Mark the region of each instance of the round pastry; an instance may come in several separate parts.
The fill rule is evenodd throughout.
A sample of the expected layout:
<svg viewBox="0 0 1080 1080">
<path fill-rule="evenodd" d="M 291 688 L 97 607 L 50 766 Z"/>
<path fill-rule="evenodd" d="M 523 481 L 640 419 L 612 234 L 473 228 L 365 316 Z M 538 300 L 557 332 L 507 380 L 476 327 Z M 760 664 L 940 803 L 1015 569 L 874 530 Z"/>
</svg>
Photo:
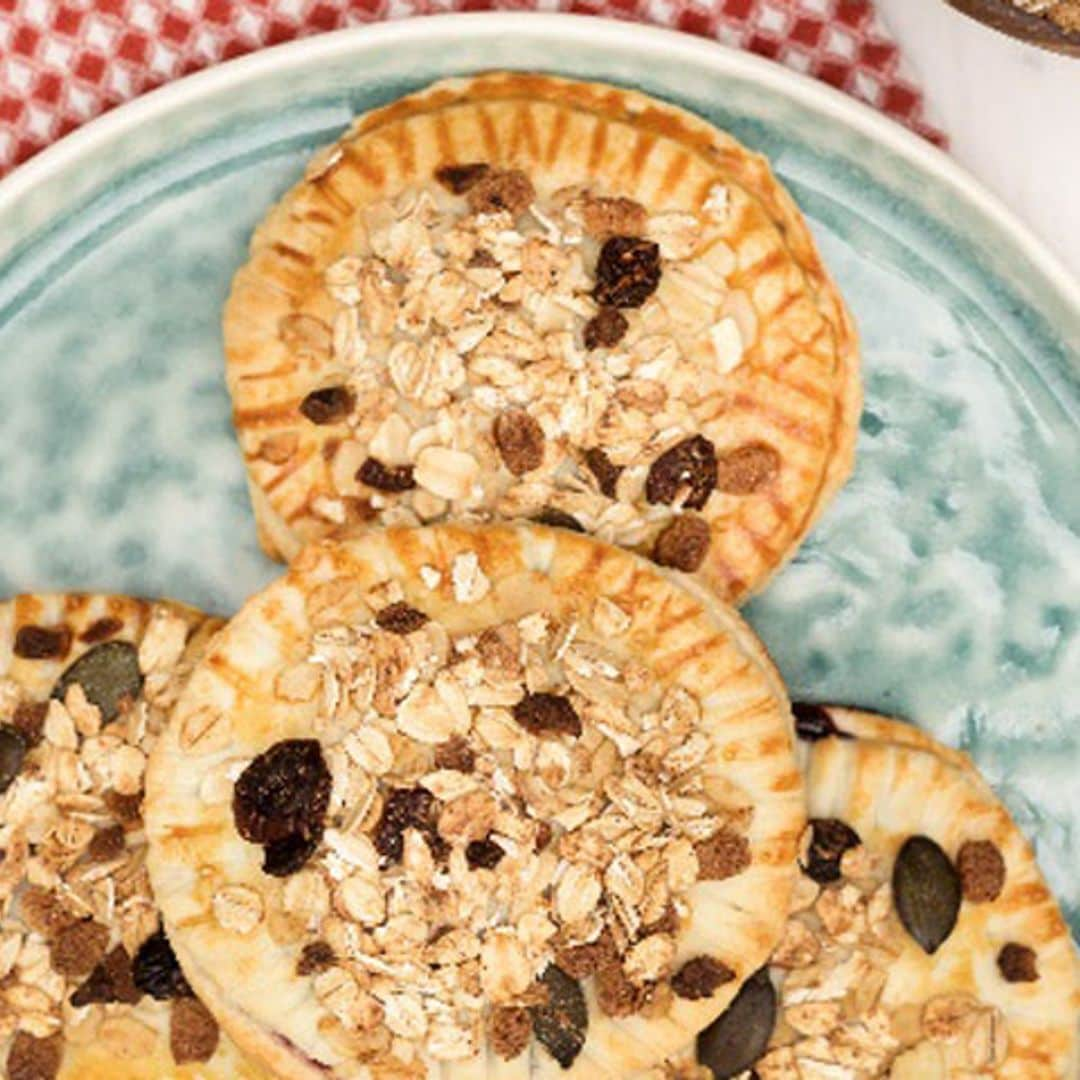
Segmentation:
<svg viewBox="0 0 1080 1080">
<path fill-rule="evenodd" d="M 1061 1080 L 1078 1074 L 1077 1019 L 1080 1003 L 1076 953 L 1066 924 L 1019 829 L 969 759 L 905 723 L 847 708 L 795 706 L 805 761 L 811 822 L 799 857 L 803 871 L 783 938 L 769 965 L 746 982 L 737 1000 L 698 1038 L 696 1048 L 654 1074 L 684 1080 L 755 1076 L 762 1080 L 827 1077 L 866 1080 L 888 1074 L 894 1080 L 939 1080 L 974 1076 L 1031 1080 Z"/>
<path fill-rule="evenodd" d="M 69 595 L 21 596 L 0 605 L 0 900 L 4 908 L 0 932 L 0 1054 L 5 1076 L 29 1080 L 136 1080 L 195 1077 L 205 1080 L 257 1080 L 267 1074 L 245 1061 L 189 987 L 164 934 L 149 886 L 141 811 L 145 760 L 189 671 L 220 622 L 177 605 L 117 597 Z"/>
<path fill-rule="evenodd" d="M 747 626 L 714 598 L 697 599 L 671 573 L 627 552 L 567 531 L 526 526 L 442 526 L 372 532 L 307 548 L 284 577 L 250 601 L 215 640 L 180 701 L 149 768 L 147 817 L 151 876 L 171 937 L 193 985 L 241 1046 L 284 1076 L 622 1077 L 661 1061 L 717 1015 L 776 945 L 796 873 L 796 848 L 806 820 L 788 705 Z"/>
<path fill-rule="evenodd" d="M 823 267 L 804 218 L 763 160 L 697 116 L 634 91 L 537 75 L 503 73 L 448 80 L 358 118 L 338 143 L 321 153 L 254 234 L 249 261 L 236 276 L 223 319 L 228 379 L 262 544 L 273 557 L 291 558 L 302 544 L 366 521 L 405 526 L 454 519 L 528 518 L 593 534 L 680 570 L 696 572 L 732 603 L 759 588 L 796 548 L 850 471 L 860 403 L 856 334 L 842 300 Z"/>
</svg>

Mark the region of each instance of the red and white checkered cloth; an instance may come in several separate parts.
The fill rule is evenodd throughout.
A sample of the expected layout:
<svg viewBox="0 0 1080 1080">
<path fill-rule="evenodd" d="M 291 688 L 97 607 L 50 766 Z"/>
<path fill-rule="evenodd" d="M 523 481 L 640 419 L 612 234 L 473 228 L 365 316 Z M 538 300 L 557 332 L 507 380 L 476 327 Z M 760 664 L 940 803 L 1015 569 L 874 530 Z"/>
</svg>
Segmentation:
<svg viewBox="0 0 1080 1080">
<path fill-rule="evenodd" d="M 874 105 L 935 142 L 944 144 L 944 136 L 924 121 L 922 93 L 906 74 L 897 49 L 869 0 L 174 0 L 0 0 L 0 175 L 91 118 L 158 85 L 229 58 L 287 40 L 378 20 L 461 10 L 561 10 L 654 23 L 711 38 L 767 56 L 834 85 Z"/>
</svg>

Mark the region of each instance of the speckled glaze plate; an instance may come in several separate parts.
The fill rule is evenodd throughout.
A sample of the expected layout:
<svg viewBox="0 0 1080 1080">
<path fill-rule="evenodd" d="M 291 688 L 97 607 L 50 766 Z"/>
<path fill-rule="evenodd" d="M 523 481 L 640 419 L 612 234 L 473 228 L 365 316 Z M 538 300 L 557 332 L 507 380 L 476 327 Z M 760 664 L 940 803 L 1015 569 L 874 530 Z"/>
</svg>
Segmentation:
<svg viewBox="0 0 1080 1080">
<path fill-rule="evenodd" d="M 767 62 L 686 36 L 581 17 L 514 14 L 427 18 L 330 35 L 270 50 L 182 81 L 108 115 L 40 156 L 0 184 L 0 591 L 84 588 L 170 596 L 226 614 L 277 572 L 258 552 L 223 379 L 218 315 L 254 223 L 299 174 L 308 155 L 341 131 L 350 116 L 445 75 L 503 65 L 627 83 L 696 110 L 768 155 L 805 210 L 862 327 L 867 395 L 856 474 L 798 557 L 748 609 L 797 697 L 851 703 L 910 718 L 972 755 L 1038 846 L 1039 859 L 1080 932 L 1080 692 L 1080 289 L 1005 209 L 934 149 L 846 97 Z"/>
</svg>

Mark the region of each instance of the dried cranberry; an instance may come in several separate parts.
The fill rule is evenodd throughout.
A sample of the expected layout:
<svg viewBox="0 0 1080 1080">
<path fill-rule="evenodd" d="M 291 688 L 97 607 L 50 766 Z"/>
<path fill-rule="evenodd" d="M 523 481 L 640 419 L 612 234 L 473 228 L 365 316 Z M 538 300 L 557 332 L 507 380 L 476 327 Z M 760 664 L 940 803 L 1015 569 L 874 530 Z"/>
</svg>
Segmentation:
<svg viewBox="0 0 1080 1080">
<path fill-rule="evenodd" d="M 581 735 L 582 729 L 580 717 L 571 702 L 564 696 L 552 693 L 540 692 L 527 694 L 513 708 L 513 715 L 516 721 L 529 732 L 535 735 L 550 733 L 569 734 L 576 737 Z"/>
<path fill-rule="evenodd" d="M 299 410 L 303 416 L 316 425 L 327 425 L 341 422 L 348 416 L 355 404 L 355 396 L 346 386 L 330 386 L 311 391 L 300 404 Z"/>
<path fill-rule="evenodd" d="M 80 641 L 89 644 L 99 643 L 112 637 L 123 629 L 123 622 L 119 618 L 107 616 L 94 621 L 80 636 Z"/>
<path fill-rule="evenodd" d="M 671 981 L 672 989 L 677 996 L 689 1000 L 698 1000 L 711 997 L 717 988 L 733 979 L 736 974 L 724 964 L 708 956 L 700 956 L 687 961 L 673 977 Z"/>
<path fill-rule="evenodd" d="M 389 632 L 401 635 L 411 634 L 424 626 L 429 620 L 426 614 L 404 602 L 398 602 L 389 605 L 378 612 L 375 617 L 376 626 Z"/>
<path fill-rule="evenodd" d="M 305 836 L 300 833 L 293 833 L 264 846 L 263 871 L 270 876 L 285 877 L 298 872 L 317 850 L 321 837 Z"/>
<path fill-rule="evenodd" d="M 610 498 L 615 498 L 617 482 L 623 470 L 623 466 L 618 466 L 612 463 L 605 452 L 601 448 L 595 447 L 586 451 L 584 460 L 586 465 L 595 477 L 602 494 Z"/>
<path fill-rule="evenodd" d="M 682 505 L 687 509 L 702 509 L 716 486 L 717 464 L 713 442 L 699 435 L 684 439 L 658 457 L 653 463 L 647 476 L 645 491 L 647 501 L 651 504 L 672 504 L 681 493 L 687 491 Z"/>
<path fill-rule="evenodd" d="M 415 488 L 414 469 L 412 465 L 388 466 L 372 456 L 363 462 L 356 474 L 356 479 L 367 486 L 384 492 L 398 493 Z"/>
<path fill-rule="evenodd" d="M 237 830 L 244 839 L 254 843 L 270 844 L 295 835 L 305 839 L 321 839 L 331 786 L 331 778 L 318 739 L 292 739 L 277 743 L 256 757 L 239 776 L 234 787 L 233 812 Z"/>
<path fill-rule="evenodd" d="M 297 962 L 296 971 L 299 976 L 304 976 L 318 973 L 325 970 L 336 962 L 334 949 L 325 940 L 316 940 L 305 945 Z"/>
<path fill-rule="evenodd" d="M 423 832 L 430 838 L 434 832 L 435 797 L 423 787 L 392 789 L 386 799 L 379 820 L 375 828 L 374 845 L 381 856 L 391 862 L 399 862 L 403 854 L 403 835 L 406 829 L 414 828 Z"/>
<path fill-rule="evenodd" d="M 491 171 L 491 166 L 482 162 L 445 165 L 436 170 L 434 174 L 436 180 L 444 187 L 455 195 L 461 195 L 465 193 Z"/>
<path fill-rule="evenodd" d="M 825 884 L 839 880 L 841 876 L 840 863 L 845 852 L 861 843 L 858 833 L 845 823 L 837 819 L 814 819 L 810 822 L 812 833 L 805 873 L 819 884 Z"/>
<path fill-rule="evenodd" d="M 505 854 L 504 849 L 496 842 L 488 838 L 482 840 L 473 841 L 468 844 L 466 850 L 466 856 L 469 866 L 474 869 L 491 869 L 498 865 Z"/>
<path fill-rule="evenodd" d="M 163 929 L 159 929 L 140 946 L 133 963 L 133 980 L 136 987 L 157 1000 L 163 1000 L 192 995 L 192 991 L 184 976 L 171 945 Z"/>
<path fill-rule="evenodd" d="M 653 242 L 630 236 L 613 236 L 602 245 L 598 261 L 593 295 L 598 304 L 618 308 L 639 308 L 657 290 L 661 276 L 659 245 Z"/>
<path fill-rule="evenodd" d="M 15 636 L 13 651 L 17 657 L 34 660 L 41 659 L 60 659 L 67 655 L 70 648 L 72 637 L 71 631 L 67 626 L 47 627 L 30 625 L 20 627 Z"/>
</svg>

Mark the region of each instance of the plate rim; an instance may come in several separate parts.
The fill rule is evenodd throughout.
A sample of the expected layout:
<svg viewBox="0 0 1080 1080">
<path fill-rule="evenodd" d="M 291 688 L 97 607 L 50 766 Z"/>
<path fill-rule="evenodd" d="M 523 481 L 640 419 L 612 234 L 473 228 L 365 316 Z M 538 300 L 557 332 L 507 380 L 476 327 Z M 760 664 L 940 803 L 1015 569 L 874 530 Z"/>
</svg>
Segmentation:
<svg viewBox="0 0 1080 1080">
<path fill-rule="evenodd" d="M 878 143 L 952 191 L 997 224 L 1067 303 L 1080 315 L 1080 282 L 1063 262 L 1007 204 L 945 152 L 881 112 L 838 89 L 765 58 L 704 37 L 647 24 L 572 13 L 504 12 L 471 12 L 432 15 L 360 25 L 271 46 L 172 81 L 96 117 L 20 165 L 0 181 L 0 217 L 38 186 L 102 146 L 161 115 L 262 75 L 305 66 L 370 47 L 407 45 L 411 40 L 455 38 L 465 29 L 470 35 L 494 37 L 509 33 L 541 37 L 559 33 L 585 37 L 617 48 L 624 43 L 662 53 L 669 59 L 678 54 L 719 73 L 742 77 L 818 111 Z"/>
</svg>

